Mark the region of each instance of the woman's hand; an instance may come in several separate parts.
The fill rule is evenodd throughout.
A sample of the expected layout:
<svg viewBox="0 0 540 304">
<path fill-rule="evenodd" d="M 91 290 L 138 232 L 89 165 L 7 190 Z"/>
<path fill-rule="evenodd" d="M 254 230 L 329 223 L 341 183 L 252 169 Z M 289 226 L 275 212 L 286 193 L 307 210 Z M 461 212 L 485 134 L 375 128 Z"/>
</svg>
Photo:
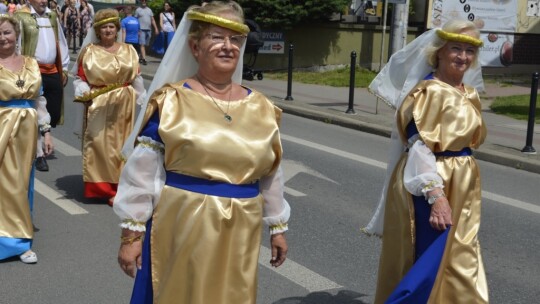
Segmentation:
<svg viewBox="0 0 540 304">
<path fill-rule="evenodd" d="M 54 146 L 52 138 L 52 136 L 49 131 L 43 134 L 43 147 L 44 156 L 47 156 L 51 154 L 54 150 Z"/>
<path fill-rule="evenodd" d="M 136 271 L 137 269 L 141 269 L 142 263 L 142 233 L 136 233 L 132 231 L 127 230 L 123 230 L 122 237 L 122 243 L 121 243 L 118 255 L 118 262 L 122 270 L 129 276 L 133 278 L 135 277 Z M 132 241 L 125 241 L 129 239 L 132 239 Z"/>
<path fill-rule="evenodd" d="M 452 211 L 447 198 L 443 196 L 444 197 L 437 198 L 431 207 L 431 211 L 430 215 L 429 220 L 431 227 L 436 230 L 443 231 L 448 227 L 452 226 Z"/>
<path fill-rule="evenodd" d="M 288 247 L 284 233 L 278 233 L 271 236 L 271 253 L 272 257 L 270 263 L 273 267 L 279 267 L 286 260 L 286 256 L 288 251 Z"/>
</svg>

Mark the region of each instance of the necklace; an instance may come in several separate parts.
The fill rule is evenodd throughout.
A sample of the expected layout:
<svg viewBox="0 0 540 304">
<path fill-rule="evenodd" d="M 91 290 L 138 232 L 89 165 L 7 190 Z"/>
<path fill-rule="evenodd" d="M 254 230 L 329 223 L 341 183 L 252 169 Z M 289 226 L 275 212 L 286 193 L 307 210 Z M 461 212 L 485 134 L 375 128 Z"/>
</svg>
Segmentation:
<svg viewBox="0 0 540 304">
<path fill-rule="evenodd" d="M 229 92 L 229 96 L 227 106 L 227 111 L 224 111 L 218 104 L 214 99 L 207 89 L 205 85 L 201 82 L 199 77 L 197 76 L 199 75 L 195 75 L 195 76 L 207 94 L 212 100 L 213 102 L 220 111 L 224 114 L 224 118 L 227 122 L 231 123 L 232 121 L 232 117 L 228 114 L 229 110 L 230 102 L 232 91 L 232 85 Z"/>
<path fill-rule="evenodd" d="M 20 88 L 20 89 L 24 88 L 25 82 L 25 81 L 20 78 L 20 75 L 16 75 L 18 76 L 18 80 L 16 82 L 16 86 Z"/>
</svg>

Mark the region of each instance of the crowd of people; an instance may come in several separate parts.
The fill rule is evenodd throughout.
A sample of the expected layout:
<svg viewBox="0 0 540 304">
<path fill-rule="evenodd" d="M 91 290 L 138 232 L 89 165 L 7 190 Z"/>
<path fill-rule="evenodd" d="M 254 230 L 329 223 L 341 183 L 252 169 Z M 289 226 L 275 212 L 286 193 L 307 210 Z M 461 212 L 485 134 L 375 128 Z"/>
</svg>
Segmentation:
<svg viewBox="0 0 540 304">
<path fill-rule="evenodd" d="M 55 0 L 32 0 L 0 16 L 0 176 L 0 260 L 15 257 L 30 265 L 39 259 L 32 249 L 33 170 L 48 171 L 46 156 L 54 152 L 52 130 L 63 123 L 63 88 L 68 82 L 69 44 L 80 38 L 78 58 L 70 70 L 73 77 L 74 101 L 80 105 L 84 196 L 99 199 L 113 207 L 121 222 L 120 245 L 117 260 L 123 272 L 135 278 L 131 303 L 256 303 L 258 261 L 262 222 L 269 228 L 272 257 L 269 263 L 278 268 L 286 260 L 288 247 L 285 235 L 291 211 L 284 195 L 280 130 L 281 110 L 261 93 L 241 85 L 243 52 L 249 30 L 241 7 L 235 1 L 213 1 L 189 7 L 178 26 L 168 1 L 156 24 L 152 10 L 141 0 L 140 8 L 123 7 L 124 19 L 116 8 L 95 11 L 85 0 L 66 0 L 61 10 Z M 365 232 L 383 237 L 375 303 L 488 303 L 488 291 L 477 234 L 480 221 L 480 174 L 471 150 L 480 147 L 486 135 L 477 88 L 483 84 L 477 58 L 481 42 L 478 29 L 469 21 L 451 20 L 440 29 L 429 30 L 393 56 L 371 84 L 371 90 L 397 109 L 387 177 L 378 207 Z M 146 93 L 138 65 L 146 63 L 146 46 L 162 31 L 165 55 Z M 139 118 L 134 114 L 140 105 Z"/>
</svg>

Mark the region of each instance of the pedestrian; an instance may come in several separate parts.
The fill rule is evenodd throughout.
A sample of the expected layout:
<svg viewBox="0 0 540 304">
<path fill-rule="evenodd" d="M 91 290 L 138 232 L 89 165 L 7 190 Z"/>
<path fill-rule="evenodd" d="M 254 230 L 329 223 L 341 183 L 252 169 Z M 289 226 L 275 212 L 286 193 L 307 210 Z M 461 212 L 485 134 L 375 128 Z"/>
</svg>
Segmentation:
<svg viewBox="0 0 540 304">
<path fill-rule="evenodd" d="M 83 40 L 86 36 L 90 27 L 91 28 L 93 15 L 90 9 L 86 0 L 81 0 L 80 3 L 79 11 L 80 21 L 81 26 L 79 34 L 79 46 L 81 46 Z"/>
<path fill-rule="evenodd" d="M 76 44 L 76 38 L 81 35 L 81 18 L 79 12 L 75 5 L 77 3 L 74 1 L 70 1 L 68 6 L 64 12 L 63 18 L 64 26 L 66 30 L 68 46 L 72 46 L 74 53 L 77 49 Z"/>
<path fill-rule="evenodd" d="M 75 95 L 75 101 L 85 103 L 82 139 L 84 196 L 88 198 L 101 198 L 106 199 L 108 204 L 112 205 L 123 164 L 121 149 L 125 140 L 132 130 L 134 121 L 137 97 L 144 98 L 145 92 L 143 81 L 140 72 L 137 53 L 131 45 L 117 41 L 120 28 L 120 19 L 117 9 L 103 9 L 96 13 L 93 27 L 90 31 L 89 36 L 79 54 L 73 73 L 77 75 L 73 83 Z"/>
<path fill-rule="evenodd" d="M 0 14 L 6 14 L 8 13 L 8 9 L 6 5 L 3 0 L 1 1 L 0 2 Z"/>
<path fill-rule="evenodd" d="M 126 17 L 122 19 L 121 23 L 122 31 L 122 36 L 125 43 L 130 44 L 134 47 L 140 57 L 139 37 L 140 33 L 140 25 L 138 19 L 134 17 L 132 13 L 134 9 L 130 6 L 126 6 L 125 11 Z"/>
<path fill-rule="evenodd" d="M 482 118 L 482 108 L 477 90 L 472 85 L 479 87 L 483 85 L 478 58 L 479 47 L 483 44 L 478 30 L 473 22 L 456 19 L 447 22 L 442 28 L 428 31 L 394 55 L 372 83 L 369 88 L 397 108 L 394 147 L 389 163 L 389 175 L 377 214 L 365 231 L 382 235 L 382 246 L 375 303 L 488 303 L 488 290 L 478 238 L 481 213 L 481 185 L 479 168 L 471 152 L 482 144 L 486 136 L 486 126 Z"/>
<path fill-rule="evenodd" d="M 16 0 L 9 0 L 9 2 L 7 6 L 8 10 L 8 14 L 11 15 L 13 15 L 17 9 L 17 5 Z"/>
<path fill-rule="evenodd" d="M 147 66 L 146 55 L 146 47 L 150 45 L 151 36 L 152 38 L 151 28 L 153 28 L 155 32 L 155 35 L 158 35 L 158 29 L 156 23 L 154 19 L 154 15 L 151 9 L 147 5 L 146 0 L 141 0 L 141 7 L 138 7 L 135 12 L 135 16 L 139 21 L 141 32 L 139 39 L 140 50 L 141 54 L 140 63 Z"/>
<path fill-rule="evenodd" d="M 63 124 L 63 88 L 68 80 L 67 69 L 70 61 L 67 44 L 62 30 L 61 23 L 56 13 L 47 7 L 47 0 L 28 0 L 28 3 L 13 15 L 21 23 L 21 33 L 22 37 L 20 46 L 20 51 L 22 55 L 33 57 L 37 60 L 41 72 L 43 89 L 43 95 L 47 101 L 46 108 L 51 117 L 50 124 L 53 129 L 57 126 Z M 36 157 L 36 169 L 40 171 L 48 171 L 49 167 L 44 154 L 43 147 L 42 137 L 38 135 L 38 147 Z"/>
<path fill-rule="evenodd" d="M 262 221 L 269 225 L 271 237 L 272 266 L 278 267 L 285 261 L 287 250 L 285 235 L 290 209 L 283 195 L 284 179 L 280 164 L 282 152 L 279 130 L 281 110 L 262 94 L 240 85 L 242 68 L 242 51 L 248 29 L 244 22 L 242 8 L 234 1 L 215 1 L 203 6 L 192 6 L 185 12 L 171 47 L 176 51 L 166 53 L 149 89 L 158 88 L 141 110 L 144 116 L 141 130 L 136 124 L 137 144 L 133 150 L 133 137 L 128 140 L 124 151 L 128 158 L 122 174 L 113 210 L 122 218 L 122 234 L 118 260 L 123 271 L 133 277 L 138 267 L 131 303 L 139 303 L 244 304 L 256 302 L 258 260 L 261 237 Z"/>
<path fill-rule="evenodd" d="M 164 52 L 166 52 L 169 45 L 173 37 L 174 33 L 176 29 L 175 15 L 170 3 L 171 2 L 165 1 L 163 5 L 164 5 L 164 11 L 160 15 L 160 25 L 161 31 L 164 35 L 163 39 L 164 43 L 163 48 L 164 46 Z"/>
<path fill-rule="evenodd" d="M 41 87 L 41 78 L 38 64 L 34 58 L 17 54 L 16 47 L 20 32 L 19 23 L 15 18 L 0 14 L 0 71 L 0 118 L 0 181 L 0 257 L 0 261 L 17 255 L 23 263 L 31 264 L 37 262 L 37 254 L 31 250 L 34 231 L 32 222 L 33 192 L 33 164 L 36 153 L 38 132 L 42 132 L 45 139 L 45 154 L 50 154 L 53 149 L 52 139 L 49 132 L 50 126 L 47 121 L 51 121 L 45 106 L 46 102 L 43 97 L 39 95 Z"/>
</svg>

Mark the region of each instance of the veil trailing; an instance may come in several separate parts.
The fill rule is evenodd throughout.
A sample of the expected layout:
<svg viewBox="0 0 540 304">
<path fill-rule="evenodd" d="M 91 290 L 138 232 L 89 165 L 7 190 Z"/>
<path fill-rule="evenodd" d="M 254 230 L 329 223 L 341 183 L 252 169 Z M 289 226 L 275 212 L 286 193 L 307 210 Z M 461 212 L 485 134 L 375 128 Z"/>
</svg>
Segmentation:
<svg viewBox="0 0 540 304">
<path fill-rule="evenodd" d="M 175 34 L 161 62 L 147 91 L 147 97 L 142 104 L 141 108 L 134 126 L 133 130 L 126 141 L 122 150 L 123 156 L 126 160 L 133 151 L 135 142 L 142 125 L 143 120 L 150 98 L 154 91 L 160 88 L 167 83 L 174 83 L 186 78 L 190 77 L 196 73 L 198 69 L 198 65 L 191 52 L 188 41 L 189 30 L 193 22 L 187 16 L 188 12 L 185 12 Z M 245 42 L 241 49 L 238 63 L 232 78 L 233 82 L 240 84 L 242 80 L 243 58 L 245 47 Z"/>
<path fill-rule="evenodd" d="M 397 110 L 411 90 L 434 69 L 429 65 L 425 54 L 425 50 L 437 36 L 435 28 L 424 33 L 400 50 L 391 56 L 389 61 L 370 84 L 368 90 L 375 95 L 382 99 L 391 107 Z M 383 236 L 383 231 L 386 196 L 391 176 L 400 157 L 406 148 L 400 139 L 395 118 L 394 121 L 392 131 L 386 175 L 379 201 L 373 216 L 369 223 L 362 231 L 369 235 Z M 480 64 L 478 63 L 475 67 L 470 67 L 465 74 L 463 79 L 463 83 L 476 88 L 480 92 L 484 91 L 484 86 Z"/>
</svg>

